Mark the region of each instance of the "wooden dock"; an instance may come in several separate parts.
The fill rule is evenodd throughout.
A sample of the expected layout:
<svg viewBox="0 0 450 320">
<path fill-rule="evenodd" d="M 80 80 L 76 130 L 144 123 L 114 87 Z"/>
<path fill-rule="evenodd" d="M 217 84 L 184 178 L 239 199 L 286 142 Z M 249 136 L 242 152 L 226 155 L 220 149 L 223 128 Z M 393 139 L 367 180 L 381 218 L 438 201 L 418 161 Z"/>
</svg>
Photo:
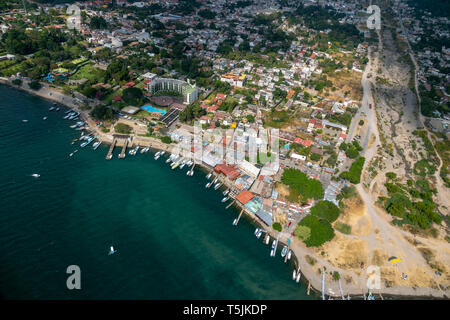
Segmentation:
<svg viewBox="0 0 450 320">
<path fill-rule="evenodd" d="M 288 262 L 287 261 L 288 254 L 290 249 L 290 241 L 288 241 L 288 246 L 285 257 L 284 258 L 284 263 Z"/>
<path fill-rule="evenodd" d="M 238 217 L 236 223 L 236 227 L 244 211 L 243 209 L 242 209 Z"/>
<path fill-rule="evenodd" d="M 225 209 L 227 209 L 232 206 L 235 202 L 236 201 L 233 201 L 227 205 Z M 239 217 L 240 218 L 241 215 L 239 215 Z M 242 214 L 242 212 L 240 213 Z M 238 222 L 239 220 L 238 218 Z"/>
<path fill-rule="evenodd" d="M 123 145 L 121 153 L 119 154 L 119 158 L 125 158 L 126 153 L 126 149 L 128 145 L 129 140 L 127 138 L 124 142 L 124 145 Z"/>
<path fill-rule="evenodd" d="M 115 147 L 117 140 L 118 139 L 114 138 L 112 144 L 111 144 L 108 152 L 106 156 L 106 160 L 110 160 L 112 157 L 112 153 Z"/>
</svg>

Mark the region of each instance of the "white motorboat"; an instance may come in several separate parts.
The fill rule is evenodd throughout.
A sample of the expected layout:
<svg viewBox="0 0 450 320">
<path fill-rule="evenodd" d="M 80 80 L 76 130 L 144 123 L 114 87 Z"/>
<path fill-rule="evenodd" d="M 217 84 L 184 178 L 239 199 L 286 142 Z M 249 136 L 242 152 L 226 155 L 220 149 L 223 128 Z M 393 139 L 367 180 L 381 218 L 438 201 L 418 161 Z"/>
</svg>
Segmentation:
<svg viewBox="0 0 450 320">
<path fill-rule="evenodd" d="M 30 175 L 36 178 L 40 177 L 40 174 L 34 173 Z"/>
<path fill-rule="evenodd" d="M 109 254 L 108 252 L 108 255 L 112 255 L 116 253 L 117 252 L 112 245 L 110 248 Z"/>
<path fill-rule="evenodd" d="M 296 270 L 294 268 L 293 272 L 292 279 L 295 280 L 297 276 Z"/>
<path fill-rule="evenodd" d="M 286 256 L 287 250 L 287 246 L 284 246 L 281 252 L 281 256 L 284 257 Z"/>
</svg>

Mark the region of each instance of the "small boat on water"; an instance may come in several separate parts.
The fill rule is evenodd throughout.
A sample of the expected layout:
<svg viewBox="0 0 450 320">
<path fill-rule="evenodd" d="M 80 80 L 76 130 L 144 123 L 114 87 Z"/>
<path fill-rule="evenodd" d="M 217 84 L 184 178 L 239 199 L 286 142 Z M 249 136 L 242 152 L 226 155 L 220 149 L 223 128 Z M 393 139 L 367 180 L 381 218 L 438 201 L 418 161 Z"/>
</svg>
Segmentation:
<svg viewBox="0 0 450 320">
<path fill-rule="evenodd" d="M 217 177 L 213 180 L 213 184 L 217 183 L 218 181 L 218 177 Z"/>
<path fill-rule="evenodd" d="M 226 202 L 229 198 L 227 195 L 226 197 L 224 197 L 221 201 L 222 203 Z"/>
<path fill-rule="evenodd" d="M 260 229 L 261 228 L 257 227 L 254 232 L 254 235 L 257 235 Z"/>
<path fill-rule="evenodd" d="M 171 169 L 175 169 L 180 165 L 180 161 L 176 161 L 178 162 L 173 163 L 171 167 Z"/>
<path fill-rule="evenodd" d="M 100 146 L 102 142 L 100 141 L 98 141 L 93 144 L 93 149 L 95 150 Z"/>
<path fill-rule="evenodd" d="M 165 162 L 165 163 L 169 163 L 173 158 L 173 155 L 171 155 Z"/>
<path fill-rule="evenodd" d="M 109 254 L 108 252 L 108 255 L 112 255 L 116 253 L 117 252 L 112 245 L 110 248 Z"/>
<path fill-rule="evenodd" d="M 220 187 L 222 184 L 222 182 L 217 183 L 214 187 L 214 190 L 217 190 L 219 187 L 220 189 Z"/>
<path fill-rule="evenodd" d="M 47 119 L 46 115 L 44 118 L 43 116 L 43 120 L 47 120 Z"/>
<path fill-rule="evenodd" d="M 293 272 L 292 279 L 295 280 L 297 276 L 296 270 L 294 268 Z"/>
<path fill-rule="evenodd" d="M 34 173 L 32 174 L 31 175 L 31 176 L 36 178 L 40 177 L 40 174 Z"/>
<path fill-rule="evenodd" d="M 272 249 L 275 249 L 277 242 L 275 238 L 272 243 Z"/>
<path fill-rule="evenodd" d="M 161 150 L 160 156 L 164 155 L 166 151 L 167 150 L 163 150 L 162 152 Z"/>
<path fill-rule="evenodd" d="M 49 111 L 53 111 L 55 108 L 56 107 L 51 107 L 50 106 Z"/>
<path fill-rule="evenodd" d="M 206 179 L 210 179 L 212 175 L 212 172 L 210 172 L 206 177 Z"/>
<path fill-rule="evenodd" d="M 234 219 L 233 221 L 233 225 L 236 225 L 237 223 L 237 219 Z"/>
<path fill-rule="evenodd" d="M 275 249 L 271 249 L 270 256 L 273 257 L 275 256 Z"/>
<path fill-rule="evenodd" d="M 24 122 L 25 122 L 25 123 L 29 121 L 25 119 L 21 121 Z"/>
<path fill-rule="evenodd" d="M 212 182 L 208 182 L 205 186 L 205 188 L 209 188 L 212 184 Z"/>
<path fill-rule="evenodd" d="M 300 268 L 297 272 L 297 276 L 295 280 L 296 280 L 296 283 L 299 283 L 301 276 Z"/>
<path fill-rule="evenodd" d="M 158 160 L 161 155 L 161 152 L 158 151 L 154 156 L 154 159 L 157 160 Z"/>
<path fill-rule="evenodd" d="M 292 250 L 289 250 L 287 257 L 288 260 L 290 260 L 292 255 Z"/>
<path fill-rule="evenodd" d="M 259 239 L 261 236 L 263 232 L 261 229 L 260 229 L 258 233 L 256 235 L 257 238 Z"/>
<path fill-rule="evenodd" d="M 229 189 L 228 189 L 224 191 L 223 194 L 225 196 L 227 196 L 230 191 Z"/>
<path fill-rule="evenodd" d="M 267 235 L 265 240 L 265 244 L 268 245 L 270 240 L 270 236 L 268 235 Z"/>
<path fill-rule="evenodd" d="M 60 111 L 60 108 L 58 106 L 55 111 Z"/>
<path fill-rule="evenodd" d="M 113 157 L 113 153 L 112 153 L 108 155 L 107 154 L 106 160 L 109 160 Z"/>
<path fill-rule="evenodd" d="M 286 256 L 287 250 L 287 246 L 284 246 L 281 252 L 281 256 L 284 257 Z"/>
</svg>

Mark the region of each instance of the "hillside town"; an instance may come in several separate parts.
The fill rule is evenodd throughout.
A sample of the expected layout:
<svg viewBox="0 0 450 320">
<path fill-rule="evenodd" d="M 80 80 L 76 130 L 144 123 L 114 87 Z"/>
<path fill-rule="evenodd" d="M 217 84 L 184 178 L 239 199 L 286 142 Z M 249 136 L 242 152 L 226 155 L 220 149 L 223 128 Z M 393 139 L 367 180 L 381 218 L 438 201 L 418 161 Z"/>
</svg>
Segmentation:
<svg viewBox="0 0 450 320">
<path fill-rule="evenodd" d="M 135 2 L 124 0 L 99 0 L 52 4 L 52 1 L 30 2 L 7 0 L 0 8 L 0 75 L 5 82 L 37 92 L 59 92 L 89 118 L 95 132 L 108 137 L 109 141 L 125 135 L 137 145 L 149 146 L 157 142 L 173 154 L 177 152 L 216 175 L 229 190 L 234 203 L 266 228 L 277 231 L 309 247 L 321 247 L 352 233 L 350 222 L 339 218 L 362 187 L 361 178 L 368 161 L 382 144 L 372 126 L 376 126 L 375 103 L 370 96 L 370 88 L 363 85 L 372 69 L 373 53 L 380 45 L 376 30 L 367 27 L 369 1 L 308 1 L 280 0 L 242 1 L 146 0 Z M 419 89 L 422 97 L 422 112 L 442 134 L 448 134 L 449 73 L 448 18 L 429 15 L 420 20 L 412 18 L 418 12 L 405 1 L 395 0 L 393 7 L 404 24 L 393 31 L 399 40 L 408 40 L 417 55 Z M 443 209 L 417 206 L 408 214 L 424 216 L 428 224 L 421 224 L 408 215 L 408 223 L 424 230 L 441 227 Z M 448 39 L 438 46 L 427 35 L 432 28 L 436 39 Z M 390 200 L 381 207 L 391 214 Z M 378 74 L 377 83 L 388 81 Z M 423 200 L 432 201 L 431 191 Z"/>
</svg>

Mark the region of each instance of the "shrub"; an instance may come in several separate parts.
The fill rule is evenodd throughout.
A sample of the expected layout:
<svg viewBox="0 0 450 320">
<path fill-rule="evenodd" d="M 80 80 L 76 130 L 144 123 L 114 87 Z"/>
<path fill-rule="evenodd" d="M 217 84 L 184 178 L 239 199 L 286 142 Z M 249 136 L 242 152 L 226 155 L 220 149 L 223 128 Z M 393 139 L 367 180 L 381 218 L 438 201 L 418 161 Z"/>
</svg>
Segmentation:
<svg viewBox="0 0 450 320">
<path fill-rule="evenodd" d="M 387 172 L 386 175 L 387 178 L 392 180 L 396 178 L 396 174 L 393 172 Z"/>
<path fill-rule="evenodd" d="M 39 81 L 34 80 L 32 81 L 28 84 L 31 89 L 34 90 L 39 90 L 41 87 L 41 85 Z"/>
<path fill-rule="evenodd" d="M 129 125 L 122 123 L 117 123 L 115 126 L 115 132 L 117 132 L 123 134 L 127 134 L 131 133 L 132 129 Z"/>
<path fill-rule="evenodd" d="M 277 231 L 281 232 L 282 231 L 282 227 L 280 223 L 276 222 L 274 224 L 273 222 L 272 228 Z"/>
<path fill-rule="evenodd" d="M 349 180 L 351 183 L 356 184 L 360 183 L 360 179 L 362 170 L 364 165 L 365 159 L 364 157 L 358 157 L 358 159 L 354 161 L 352 165 L 351 166 L 349 171 L 342 172 L 340 176 L 345 179 Z"/>
<path fill-rule="evenodd" d="M 306 174 L 298 170 L 294 169 L 288 169 L 283 172 L 281 180 L 282 182 L 292 188 L 297 190 L 304 199 L 319 199 L 323 198 L 324 192 L 321 182 L 317 180 L 308 178 Z"/>
<path fill-rule="evenodd" d="M 170 144 L 172 142 L 171 138 L 167 136 L 163 136 L 162 138 L 161 136 L 161 140 L 163 143 Z"/>
<path fill-rule="evenodd" d="M 295 229 L 294 233 L 299 239 L 303 241 L 307 240 L 310 236 L 311 232 L 310 228 L 301 225 L 297 225 L 296 229 Z"/>
<path fill-rule="evenodd" d="M 335 236 L 334 231 L 331 225 L 328 221 L 321 219 L 313 215 L 309 215 L 303 219 L 300 223 L 300 225 L 310 228 L 311 232 L 310 237 L 303 242 L 309 247 L 316 247 L 320 246 L 324 243 L 331 240 Z"/>
<path fill-rule="evenodd" d="M 13 80 L 12 79 L 12 83 L 15 85 L 20 86 L 22 84 L 22 80 L 17 78 Z"/>
<path fill-rule="evenodd" d="M 331 223 L 335 221 L 338 217 L 340 213 L 340 211 L 338 207 L 331 202 L 326 200 L 321 200 L 323 201 L 319 201 L 316 205 L 311 208 L 311 214 L 324 219 Z"/>
</svg>

